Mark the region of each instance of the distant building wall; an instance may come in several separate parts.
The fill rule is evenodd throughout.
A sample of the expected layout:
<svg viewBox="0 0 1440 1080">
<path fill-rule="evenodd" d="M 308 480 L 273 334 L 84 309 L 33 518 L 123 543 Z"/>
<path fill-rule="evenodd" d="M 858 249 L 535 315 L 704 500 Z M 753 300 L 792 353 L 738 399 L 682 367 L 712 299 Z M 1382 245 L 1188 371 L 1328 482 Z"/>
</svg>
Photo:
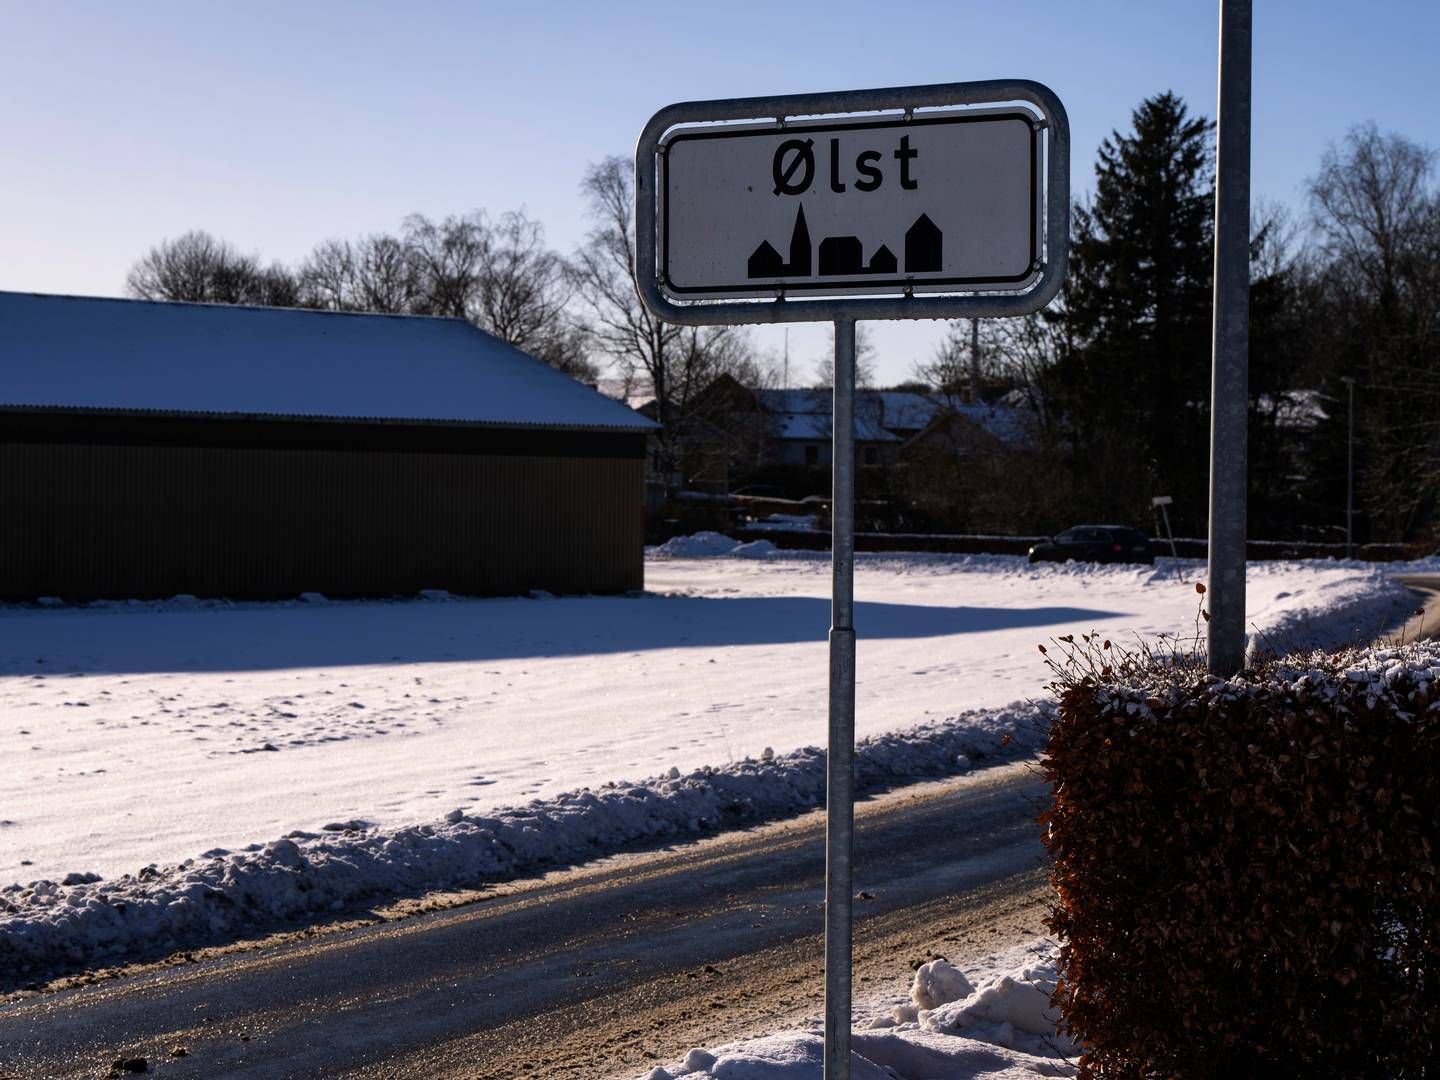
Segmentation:
<svg viewBox="0 0 1440 1080">
<path fill-rule="evenodd" d="M 310 590 L 337 597 L 411 595 L 425 587 L 480 596 L 530 591 L 613 593 L 643 587 L 644 434 L 471 426 L 122 415 L 58 411 L 0 413 L 0 597 L 23 600 L 51 594 L 68 599 L 165 597 L 181 593 L 242 598 L 286 597 Z"/>
</svg>

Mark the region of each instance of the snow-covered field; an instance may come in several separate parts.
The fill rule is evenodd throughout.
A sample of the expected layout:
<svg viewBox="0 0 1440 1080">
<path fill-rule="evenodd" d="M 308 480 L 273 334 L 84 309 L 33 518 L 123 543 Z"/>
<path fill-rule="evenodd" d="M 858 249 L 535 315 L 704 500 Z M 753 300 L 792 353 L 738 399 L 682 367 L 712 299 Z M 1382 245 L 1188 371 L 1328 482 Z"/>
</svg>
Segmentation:
<svg viewBox="0 0 1440 1080">
<path fill-rule="evenodd" d="M 0 885 L 89 871 L 105 876 L 208 854 L 242 850 L 289 833 L 357 822 L 385 826 L 436 820 L 458 808 L 474 813 L 616 780 L 740 761 L 769 747 L 780 753 L 824 742 L 829 570 L 826 555 L 796 553 L 750 558 L 649 559 L 646 596 L 636 597 L 234 605 L 199 601 L 0 611 Z M 1009 556 L 860 556 L 857 571 L 859 666 L 857 725 L 861 736 L 1041 695 L 1046 673 L 1035 644 L 1064 633 L 1099 629 L 1110 635 L 1194 632 L 1197 596 L 1170 568 L 1031 566 Z M 1261 626 L 1292 626 L 1300 614 L 1333 632 L 1376 632 L 1398 595 L 1376 567 L 1338 564 L 1264 563 L 1250 567 L 1250 617 Z"/>
<path fill-rule="evenodd" d="M 1065 1037 L 1055 1035 L 1057 1015 L 1047 1004 L 1056 980 L 1053 946 L 1037 940 L 988 957 L 965 972 L 941 959 L 925 964 L 914 975 L 908 997 L 878 998 L 856 1003 L 851 1062 L 852 1080 L 1032 1080 L 1036 1077 L 1074 1077 L 1078 1051 Z M 713 1049 L 695 1048 L 681 1061 L 651 1069 L 642 1080 L 678 1080 L 682 1077 L 723 1077 L 727 1080 L 820 1080 L 823 1063 L 822 1033 L 818 1019 L 807 1027 L 746 1040 Z"/>
</svg>

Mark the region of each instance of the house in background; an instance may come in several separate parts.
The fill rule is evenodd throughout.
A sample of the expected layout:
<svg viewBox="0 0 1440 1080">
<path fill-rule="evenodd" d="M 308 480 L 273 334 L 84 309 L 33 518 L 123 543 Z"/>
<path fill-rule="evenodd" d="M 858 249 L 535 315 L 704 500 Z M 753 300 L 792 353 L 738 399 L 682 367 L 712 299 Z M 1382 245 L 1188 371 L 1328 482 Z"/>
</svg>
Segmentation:
<svg viewBox="0 0 1440 1080">
<path fill-rule="evenodd" d="M 531 591 L 615 593 L 642 586 L 645 441 L 652 422 L 461 320 L 0 293 L 0 598 L 284 597 L 308 591 L 337 596 L 391 596 L 438 588 L 461 594 L 513 594 Z"/>
<path fill-rule="evenodd" d="M 728 376 L 720 377 L 698 397 L 685 425 L 684 486 L 698 490 L 725 491 L 757 482 L 794 496 L 828 493 L 832 430 L 832 392 L 824 389 L 751 389 Z M 1029 443 L 1034 431 L 1024 410 L 1013 406 L 962 403 L 952 396 L 903 391 L 859 390 L 856 395 L 856 454 L 861 483 L 873 492 L 885 488 L 888 475 L 921 449 L 930 457 L 937 446 L 950 446 L 957 461 L 970 453 L 999 452 Z"/>
</svg>

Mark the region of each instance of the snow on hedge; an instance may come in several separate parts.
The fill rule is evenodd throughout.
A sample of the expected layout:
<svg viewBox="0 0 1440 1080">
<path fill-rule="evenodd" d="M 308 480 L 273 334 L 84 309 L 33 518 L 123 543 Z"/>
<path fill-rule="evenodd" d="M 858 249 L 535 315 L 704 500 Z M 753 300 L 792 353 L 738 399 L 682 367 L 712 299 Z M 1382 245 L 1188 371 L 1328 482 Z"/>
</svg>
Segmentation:
<svg viewBox="0 0 1440 1080">
<path fill-rule="evenodd" d="M 1052 947 L 1034 942 L 1001 955 L 967 974 L 943 960 L 932 961 L 916 972 L 908 1002 L 894 1005 L 886 1001 L 857 1004 L 858 1026 L 852 1033 L 851 1073 L 853 1080 L 1020 1080 L 1075 1075 L 1076 1048 L 1056 1031 L 1058 1017 L 1048 1004 L 1057 977 Z M 681 1063 L 653 1068 L 642 1080 L 719 1077 L 729 1080 L 822 1080 L 824 1043 L 815 1020 L 807 1028 L 762 1036 L 711 1049 L 693 1048 Z"/>
<path fill-rule="evenodd" d="M 143 869 L 108 882 L 88 873 L 0 888 L 0 985 L 26 974 L 158 948 L 231 938 L 254 926 L 342 908 L 364 898 L 495 882 L 590 858 L 635 842 L 696 835 L 722 827 L 774 819 L 820 805 L 825 789 L 825 753 L 811 747 L 682 774 L 677 771 L 636 783 L 621 781 L 479 816 L 453 810 L 442 820 L 394 829 L 369 829 L 359 822 L 333 824 L 326 834 L 294 832 L 254 851 Z M 952 718 L 862 740 L 856 748 L 857 780 L 861 790 L 876 790 L 899 782 L 964 772 L 977 760 L 1030 753 L 1044 740 L 1050 706 L 1016 702 L 1006 708 L 967 712 Z"/>
</svg>

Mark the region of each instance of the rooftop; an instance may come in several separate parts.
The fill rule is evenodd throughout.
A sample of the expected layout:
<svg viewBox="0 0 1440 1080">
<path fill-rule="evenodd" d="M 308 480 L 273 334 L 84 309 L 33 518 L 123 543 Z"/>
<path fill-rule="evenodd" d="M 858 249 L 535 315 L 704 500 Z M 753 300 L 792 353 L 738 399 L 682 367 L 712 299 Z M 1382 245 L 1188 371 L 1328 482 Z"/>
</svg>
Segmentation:
<svg viewBox="0 0 1440 1080">
<path fill-rule="evenodd" d="M 0 408 L 41 408 L 298 418 L 353 419 L 640 431 L 654 427 L 646 418 L 464 321 L 453 319 L 0 292 Z"/>
</svg>

